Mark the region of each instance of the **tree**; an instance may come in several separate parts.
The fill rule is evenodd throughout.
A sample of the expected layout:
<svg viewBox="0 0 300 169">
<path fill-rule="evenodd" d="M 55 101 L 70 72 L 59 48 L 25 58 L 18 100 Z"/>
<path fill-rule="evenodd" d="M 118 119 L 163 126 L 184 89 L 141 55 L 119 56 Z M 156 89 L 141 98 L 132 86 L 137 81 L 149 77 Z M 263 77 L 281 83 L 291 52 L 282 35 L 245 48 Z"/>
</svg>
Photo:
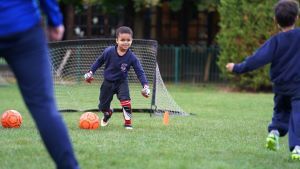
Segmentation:
<svg viewBox="0 0 300 169">
<path fill-rule="evenodd" d="M 197 0 L 196 3 L 198 11 L 206 11 L 204 10 L 211 11 L 217 11 L 217 7 L 219 6 L 220 2 L 220 0 Z"/>
<path fill-rule="evenodd" d="M 232 82 L 239 87 L 244 88 L 250 88 L 256 90 L 264 88 L 270 88 L 271 84 L 269 78 L 269 66 L 257 70 L 252 72 L 237 76 L 227 73 L 225 69 L 226 62 L 239 62 L 244 61 L 245 57 L 249 56 L 271 36 L 278 31 L 277 26 L 273 19 L 273 7 L 277 0 L 259 1 L 261 0 L 222 0 L 219 9 L 221 19 L 220 24 L 221 30 L 218 35 L 218 43 L 221 48 L 221 53 L 219 59 L 218 64 L 222 71 L 224 76 L 228 78 Z"/>
<path fill-rule="evenodd" d="M 124 6 L 130 2 L 128 1 L 133 1 L 135 11 L 137 12 L 143 9 L 144 8 L 149 8 L 159 6 L 162 0 L 59 0 L 60 3 L 76 6 L 83 6 L 83 4 L 91 4 L 89 5 L 97 4 L 101 4 L 109 12 L 113 11 L 114 12 L 115 12 L 116 6 Z M 196 8 L 200 11 L 208 10 L 209 11 L 215 11 L 217 10 L 217 6 L 220 4 L 220 0 L 187 0 L 190 1 L 198 7 Z M 182 8 L 183 2 L 185 0 L 169 0 L 168 3 L 170 4 L 170 8 L 174 11 L 178 11 Z"/>
</svg>

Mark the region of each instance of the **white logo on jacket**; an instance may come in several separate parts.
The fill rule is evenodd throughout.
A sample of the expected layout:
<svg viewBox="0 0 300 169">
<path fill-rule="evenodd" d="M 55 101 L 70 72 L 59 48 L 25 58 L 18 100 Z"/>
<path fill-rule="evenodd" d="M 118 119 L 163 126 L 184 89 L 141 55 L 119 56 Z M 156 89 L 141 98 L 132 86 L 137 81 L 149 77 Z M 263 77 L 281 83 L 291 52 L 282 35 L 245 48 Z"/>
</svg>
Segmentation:
<svg viewBox="0 0 300 169">
<path fill-rule="evenodd" d="M 122 63 L 121 66 L 121 70 L 122 72 L 126 72 L 127 68 L 126 70 L 127 64 L 126 63 Z"/>
</svg>

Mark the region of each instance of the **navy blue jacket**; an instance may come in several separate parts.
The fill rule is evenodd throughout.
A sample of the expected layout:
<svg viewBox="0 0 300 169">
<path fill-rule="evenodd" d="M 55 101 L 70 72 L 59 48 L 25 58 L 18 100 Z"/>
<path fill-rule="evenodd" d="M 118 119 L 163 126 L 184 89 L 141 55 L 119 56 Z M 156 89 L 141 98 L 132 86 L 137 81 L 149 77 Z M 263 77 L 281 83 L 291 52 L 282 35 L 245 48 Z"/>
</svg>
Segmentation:
<svg viewBox="0 0 300 169">
<path fill-rule="evenodd" d="M 98 68 L 105 64 L 104 73 L 104 79 L 110 81 L 116 81 L 123 80 L 127 79 L 130 68 L 132 66 L 139 80 L 142 85 L 143 86 L 148 83 L 143 69 L 138 59 L 133 52 L 129 49 L 127 51 L 123 56 L 119 56 L 117 52 L 117 46 L 108 46 L 104 51 L 100 57 L 95 61 L 91 67 L 91 70 L 94 74 Z"/>
<path fill-rule="evenodd" d="M 258 68 L 271 62 L 270 77 L 273 84 L 274 92 L 284 94 L 293 94 L 296 92 L 300 95 L 300 29 L 298 28 L 286 32 L 282 32 L 272 37 L 261 46 L 253 55 L 246 58 L 244 62 L 235 65 L 232 72 L 239 73 L 244 73 Z"/>
<path fill-rule="evenodd" d="M 38 0 L 40 1 L 34 0 L 0 0 L 0 37 L 9 36 L 13 34 L 26 31 L 32 28 L 36 25 L 41 22 L 41 14 L 39 10 L 39 5 L 47 17 L 47 22 L 49 26 L 55 27 L 62 24 L 63 20 L 62 16 L 60 12 L 59 7 L 56 0 Z M 36 2 L 40 2 L 39 4 Z"/>
</svg>

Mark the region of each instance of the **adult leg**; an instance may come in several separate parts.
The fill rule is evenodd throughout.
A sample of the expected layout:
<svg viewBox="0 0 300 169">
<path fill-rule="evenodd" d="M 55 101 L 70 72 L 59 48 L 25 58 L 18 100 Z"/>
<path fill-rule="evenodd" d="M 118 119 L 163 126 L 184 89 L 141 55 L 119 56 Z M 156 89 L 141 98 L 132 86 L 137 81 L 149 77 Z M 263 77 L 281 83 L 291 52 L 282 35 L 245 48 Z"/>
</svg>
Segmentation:
<svg viewBox="0 0 300 169">
<path fill-rule="evenodd" d="M 44 36 L 44 33 L 41 27 L 36 27 L 28 31 L 15 36 L 8 41 L 8 45 L 3 54 L 8 63 L 11 67 L 17 79 L 19 87 L 25 102 L 31 114 L 34 119 L 43 141 L 48 151 L 55 162 L 58 169 L 70 169 L 79 168 L 68 136 L 66 128 L 59 113 L 58 113 L 53 90 L 53 83 L 51 73 L 50 61 L 48 55 L 46 40 Z M 0 42 L 3 44 L 6 42 Z"/>
</svg>

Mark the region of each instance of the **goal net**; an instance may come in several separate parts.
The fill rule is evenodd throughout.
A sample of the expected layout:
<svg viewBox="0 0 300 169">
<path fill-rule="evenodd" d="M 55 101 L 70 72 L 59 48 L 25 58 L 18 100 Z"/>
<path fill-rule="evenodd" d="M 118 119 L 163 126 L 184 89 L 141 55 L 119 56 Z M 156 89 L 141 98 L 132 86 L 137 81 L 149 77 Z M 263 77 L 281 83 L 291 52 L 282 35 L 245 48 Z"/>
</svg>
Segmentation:
<svg viewBox="0 0 300 169">
<path fill-rule="evenodd" d="M 91 40 L 85 40 L 65 41 L 49 43 L 51 60 L 52 60 L 52 69 L 55 87 L 55 92 L 59 109 L 62 111 L 98 111 L 100 89 L 103 79 L 103 72 L 104 65 L 95 72 L 94 79 L 91 84 L 84 82 L 84 75 L 90 68 L 94 62 L 102 53 L 106 47 L 115 45 L 115 39 L 96 39 Z M 160 74 L 158 65 L 156 61 L 157 49 L 157 42 L 152 40 L 134 40 L 131 49 L 139 59 L 145 72 L 151 91 L 151 98 L 144 98 L 141 94 L 142 87 L 132 67 L 128 73 L 129 88 L 133 112 L 147 112 L 159 115 L 167 111 L 171 114 L 178 115 L 189 115 L 181 109 L 173 99 L 165 86 L 162 78 Z M 111 106 L 115 111 L 121 111 L 121 107 L 118 99 L 114 96 Z"/>
<path fill-rule="evenodd" d="M 4 59 L 5 58 L 1 58 L 0 56 L 0 88 L 1 86 L 5 86 L 9 85 L 9 83 L 10 79 L 14 79 L 14 76 L 12 74 L 10 69 L 8 65 Z"/>
</svg>

